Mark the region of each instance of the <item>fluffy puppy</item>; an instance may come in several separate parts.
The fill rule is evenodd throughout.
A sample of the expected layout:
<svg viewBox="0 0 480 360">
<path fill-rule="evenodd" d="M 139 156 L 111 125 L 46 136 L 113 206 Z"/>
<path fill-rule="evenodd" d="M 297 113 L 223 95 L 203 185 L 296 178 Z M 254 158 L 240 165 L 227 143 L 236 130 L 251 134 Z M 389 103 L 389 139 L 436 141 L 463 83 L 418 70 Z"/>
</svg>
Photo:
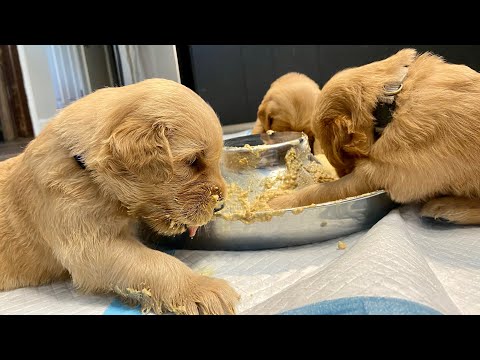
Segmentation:
<svg viewBox="0 0 480 360">
<path fill-rule="evenodd" d="M 477 153 L 480 146 L 480 74 L 466 66 L 446 63 L 443 59 L 430 53 L 419 55 L 412 49 L 405 49 L 386 59 L 356 68 L 347 69 L 335 75 L 324 87 L 317 101 L 313 124 L 314 135 L 318 137 L 328 159 L 342 178 L 335 182 L 313 185 L 302 189 L 293 195 L 276 198 L 269 204 L 275 208 L 293 207 L 336 200 L 384 188 L 398 203 L 425 202 L 421 211 L 422 216 L 460 224 L 480 224 L 480 158 Z M 390 112 L 381 114 L 381 108 Z"/>
<path fill-rule="evenodd" d="M 37 138 L 30 143 L 23 153 L 0 164 L 0 291 L 40 285 L 71 277 L 76 287 L 85 292 L 116 292 L 126 298 L 158 313 L 165 311 L 188 314 L 214 314 L 233 313 L 239 296 L 225 281 L 198 275 L 176 258 L 144 246 L 136 237 L 135 223 L 140 219 L 161 234 L 174 235 L 190 229 L 191 233 L 211 219 L 217 202 L 225 195 L 225 184 L 220 172 L 219 162 L 222 150 L 222 130 L 216 114 L 200 97 L 186 87 L 169 80 L 153 79 L 124 87 L 99 90 L 77 101 L 58 113 Z"/>
<path fill-rule="evenodd" d="M 315 139 L 311 126 L 311 121 L 314 110 L 316 98 L 320 92 L 319 86 L 311 79 L 303 74 L 293 72 L 282 76 L 273 82 L 264 97 L 258 109 L 256 122 L 252 131 L 253 134 L 264 133 L 269 130 L 278 131 L 294 131 L 303 132 L 308 135 L 311 148 L 314 154 L 321 154 L 323 153 L 318 143 Z"/>
</svg>

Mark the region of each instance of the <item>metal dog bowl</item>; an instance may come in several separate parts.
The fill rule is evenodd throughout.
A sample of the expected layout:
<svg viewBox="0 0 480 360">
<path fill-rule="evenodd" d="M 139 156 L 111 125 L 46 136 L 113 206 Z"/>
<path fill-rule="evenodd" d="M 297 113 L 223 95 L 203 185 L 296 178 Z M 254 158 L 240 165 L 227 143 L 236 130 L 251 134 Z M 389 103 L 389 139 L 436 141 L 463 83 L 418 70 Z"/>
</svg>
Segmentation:
<svg viewBox="0 0 480 360">
<path fill-rule="evenodd" d="M 217 215 L 206 225 L 198 229 L 196 236 L 191 240 L 186 233 L 172 237 L 158 236 L 144 226 L 141 231 L 142 238 L 168 247 L 190 249 L 217 250 L 252 250 L 276 248 L 301 245 L 328 240 L 348 235 L 371 227 L 396 206 L 384 190 L 356 197 L 318 205 L 306 208 L 299 213 L 294 209 L 287 209 L 280 215 L 275 215 L 268 221 L 261 221 L 247 224 L 239 220 L 226 220 Z M 263 189 L 251 185 L 258 184 L 267 177 L 272 177 L 285 171 L 285 155 L 289 149 L 294 148 L 302 162 L 318 161 L 311 153 L 306 135 L 294 132 L 278 132 L 271 134 L 252 135 L 229 139 L 224 142 L 224 151 L 222 159 L 222 173 L 228 183 L 235 182 L 240 185 L 251 186 L 251 198 Z M 275 211 L 266 211 L 261 213 L 268 216 Z"/>
</svg>

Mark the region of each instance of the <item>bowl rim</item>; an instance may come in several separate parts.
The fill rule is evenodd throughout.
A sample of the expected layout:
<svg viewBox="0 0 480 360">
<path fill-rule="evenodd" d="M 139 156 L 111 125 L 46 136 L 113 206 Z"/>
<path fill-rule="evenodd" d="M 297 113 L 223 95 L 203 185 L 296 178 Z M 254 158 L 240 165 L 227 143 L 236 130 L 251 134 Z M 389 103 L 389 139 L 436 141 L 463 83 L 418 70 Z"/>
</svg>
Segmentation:
<svg viewBox="0 0 480 360">
<path fill-rule="evenodd" d="M 308 136 L 303 132 L 299 132 L 291 131 L 288 133 L 294 133 L 299 134 L 299 137 L 295 139 L 286 141 L 280 143 L 272 144 L 266 144 L 251 146 L 251 149 L 243 147 L 227 146 L 223 146 L 223 151 L 228 153 L 233 152 L 237 152 L 241 153 L 243 152 L 250 153 L 255 150 L 270 150 L 278 148 L 300 144 L 304 141 L 308 141 Z M 250 135 L 246 135 L 233 138 L 236 139 L 240 139 L 246 137 L 256 136 L 260 136 L 264 134 L 252 134 Z"/>
<path fill-rule="evenodd" d="M 278 216 L 283 215 L 288 212 L 293 213 L 293 211 L 303 208 L 303 212 L 293 215 L 299 215 L 304 212 L 310 210 L 327 207 L 334 206 L 343 205 L 347 203 L 366 199 L 384 194 L 388 195 L 387 191 L 380 189 L 382 190 L 376 190 L 371 192 L 356 196 L 327 202 L 318 204 L 299 207 L 290 208 L 274 210 L 275 209 L 256 212 L 256 214 L 261 215 L 267 215 Z M 242 221 L 240 220 L 226 220 L 219 214 L 214 217 L 227 221 Z"/>
</svg>

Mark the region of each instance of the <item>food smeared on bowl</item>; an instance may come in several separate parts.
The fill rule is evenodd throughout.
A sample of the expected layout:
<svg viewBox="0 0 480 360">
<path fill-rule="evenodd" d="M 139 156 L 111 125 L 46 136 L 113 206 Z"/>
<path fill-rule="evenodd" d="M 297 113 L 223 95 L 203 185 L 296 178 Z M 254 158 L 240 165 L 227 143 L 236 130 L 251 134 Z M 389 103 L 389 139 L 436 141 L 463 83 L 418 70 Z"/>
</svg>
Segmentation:
<svg viewBox="0 0 480 360">
<path fill-rule="evenodd" d="M 228 185 L 228 193 L 221 206 L 217 207 L 212 221 L 201 227 L 193 239 L 186 233 L 171 237 L 158 235 L 146 226 L 140 227 L 141 237 L 146 243 L 156 243 L 158 247 L 206 250 L 253 250 L 268 249 L 309 244 L 342 237 L 369 228 L 396 206 L 385 191 L 381 190 L 367 194 L 326 203 L 282 210 L 273 210 L 269 208 L 268 201 L 279 194 L 287 194 L 297 189 L 315 182 L 328 182 L 338 179 L 336 172 L 323 155 L 312 156 L 306 135 L 295 132 L 272 132 L 252 136 L 238 137 L 225 140 L 221 165 L 221 171 Z M 340 244 L 338 250 L 343 250 L 344 245 Z"/>
<path fill-rule="evenodd" d="M 337 180 L 338 176 L 330 165 L 324 166 L 326 160 L 320 161 L 311 154 L 307 136 L 303 133 L 291 132 L 272 132 L 263 134 L 241 137 L 225 141 L 224 154 L 222 160 L 222 172 L 228 184 L 228 192 L 223 210 L 216 213 L 217 217 L 232 221 L 238 220 L 248 224 L 259 221 L 269 221 L 274 216 L 282 215 L 285 210 L 272 210 L 267 203 L 276 196 L 286 194 L 298 189 L 316 182 L 327 182 Z M 298 214 L 302 212 L 305 207 L 296 209 L 293 212 Z"/>
</svg>

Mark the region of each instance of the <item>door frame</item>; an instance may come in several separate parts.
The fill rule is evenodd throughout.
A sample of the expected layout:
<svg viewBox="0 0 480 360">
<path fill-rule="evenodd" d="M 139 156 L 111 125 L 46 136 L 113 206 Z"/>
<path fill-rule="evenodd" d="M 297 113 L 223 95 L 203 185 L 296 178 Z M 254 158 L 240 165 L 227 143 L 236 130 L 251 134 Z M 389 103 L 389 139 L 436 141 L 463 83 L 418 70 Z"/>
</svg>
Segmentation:
<svg viewBox="0 0 480 360">
<path fill-rule="evenodd" d="M 27 99 L 19 56 L 16 45 L 0 45 L 0 119 L 3 131 L 4 141 L 12 141 L 18 138 L 30 138 L 34 136 L 32 122 Z"/>
</svg>

